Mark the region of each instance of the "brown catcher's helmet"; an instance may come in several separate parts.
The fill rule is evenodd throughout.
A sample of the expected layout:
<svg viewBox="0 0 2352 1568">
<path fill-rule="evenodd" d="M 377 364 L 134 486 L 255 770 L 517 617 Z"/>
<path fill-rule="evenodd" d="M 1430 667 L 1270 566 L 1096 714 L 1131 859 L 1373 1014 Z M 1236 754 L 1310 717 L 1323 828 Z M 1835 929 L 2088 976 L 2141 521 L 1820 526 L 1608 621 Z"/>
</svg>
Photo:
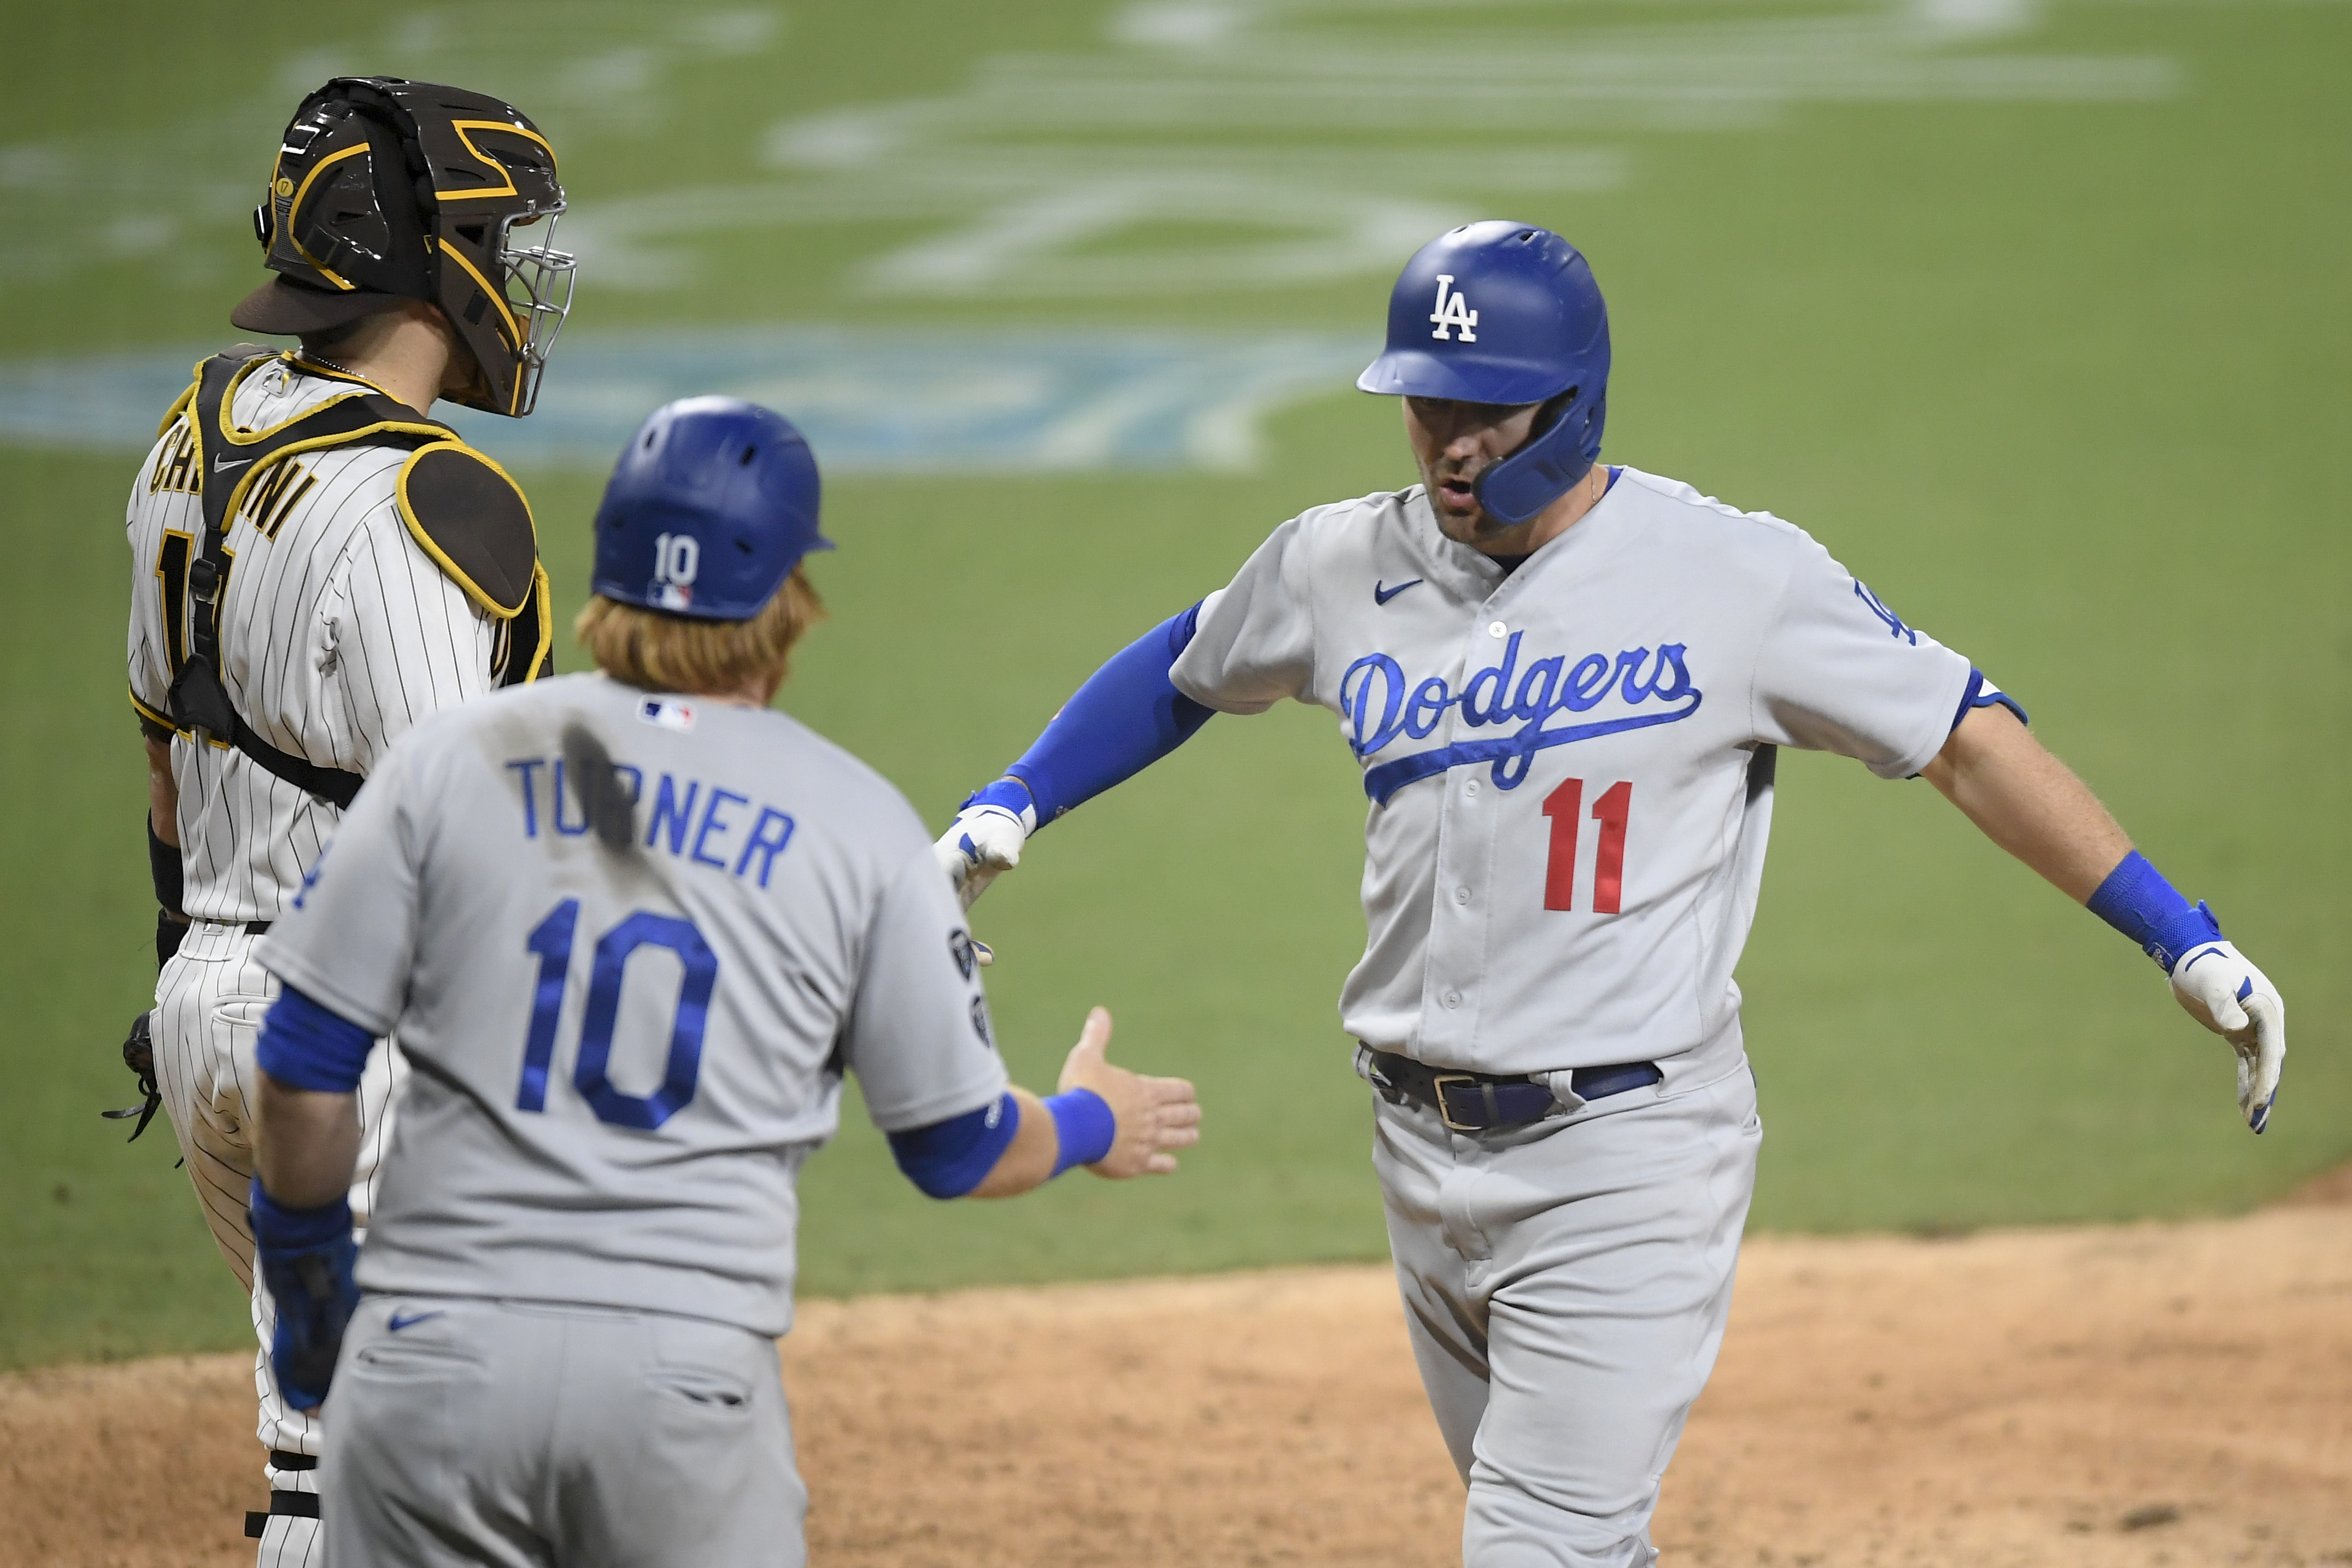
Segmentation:
<svg viewBox="0 0 2352 1568">
<path fill-rule="evenodd" d="M 548 353 L 570 308 L 575 259 L 551 248 L 552 227 L 566 205 L 551 148 L 528 118 L 500 99 L 464 89 L 391 78 L 337 78 L 306 97 L 285 131 L 266 196 L 254 216 L 267 267 L 280 275 L 239 303 L 231 320 L 247 330 L 284 334 L 321 331 L 385 308 L 390 296 L 436 305 L 471 351 L 478 373 L 454 402 L 503 414 L 527 415 L 534 404 Z"/>
</svg>

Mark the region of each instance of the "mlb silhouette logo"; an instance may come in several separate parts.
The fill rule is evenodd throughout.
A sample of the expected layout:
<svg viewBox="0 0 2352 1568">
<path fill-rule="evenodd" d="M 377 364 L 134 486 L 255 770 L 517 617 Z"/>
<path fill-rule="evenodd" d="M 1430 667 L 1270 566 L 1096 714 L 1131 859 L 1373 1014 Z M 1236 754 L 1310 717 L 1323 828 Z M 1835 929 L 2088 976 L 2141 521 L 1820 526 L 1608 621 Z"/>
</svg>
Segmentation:
<svg viewBox="0 0 2352 1568">
<path fill-rule="evenodd" d="M 695 724 L 696 711 L 692 705 L 662 699 L 646 699 L 641 705 L 638 716 L 642 721 L 670 731 L 682 733 L 691 730 Z"/>
</svg>

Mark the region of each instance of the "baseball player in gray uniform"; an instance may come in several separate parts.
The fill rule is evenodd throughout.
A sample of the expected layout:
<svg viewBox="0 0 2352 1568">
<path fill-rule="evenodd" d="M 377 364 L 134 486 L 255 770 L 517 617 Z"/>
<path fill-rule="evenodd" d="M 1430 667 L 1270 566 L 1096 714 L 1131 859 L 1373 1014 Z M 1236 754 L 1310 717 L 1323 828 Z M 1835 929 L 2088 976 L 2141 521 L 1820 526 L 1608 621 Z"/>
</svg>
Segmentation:
<svg viewBox="0 0 2352 1568">
<path fill-rule="evenodd" d="M 916 813 L 880 775 L 768 705 L 818 603 L 798 565 L 820 537 L 815 465 L 789 423 L 752 404 L 706 397 L 658 410 L 626 448 L 597 519 L 594 593 L 581 631 L 601 670 L 488 696 L 422 723 L 391 749 L 258 957 L 286 985 L 259 1038 L 260 1171 L 250 1195 L 261 1267 L 278 1300 L 278 1376 L 296 1405 L 329 1404 L 323 1511 L 331 1560 L 347 1564 L 798 1564 L 805 1496 L 794 1469 L 773 1342 L 791 1323 L 798 1169 L 836 1128 L 843 1074 L 854 1071 L 902 1167 L 933 1197 L 1013 1195 L 1079 1163 L 1112 1177 L 1171 1170 L 1199 1122 L 1189 1083 L 1128 1073 L 1105 1061 L 1109 1015 L 1093 1013 L 1049 1100 L 1008 1086 L 962 916 Z M 361 1131 L 352 1107 L 376 1038 L 395 1032 L 412 1066 L 355 1281 L 349 1189 Z"/>
<path fill-rule="evenodd" d="M 512 415 L 527 414 L 570 295 L 571 260 L 547 245 L 564 200 L 546 140 L 509 104 L 465 90 L 386 78 L 338 78 L 304 99 L 284 134 L 256 223 L 274 277 L 232 312 L 238 327 L 301 337 L 301 348 L 282 353 L 245 346 L 206 361 L 165 419 L 130 497 L 129 691 L 148 746 L 149 844 L 160 904 L 156 1008 L 136 1024 L 128 1054 L 170 1119 L 214 1239 L 251 1298 L 260 1343 L 272 1338 L 272 1299 L 254 1277 L 246 1195 L 251 1177 L 255 1039 L 276 986 L 254 957 L 255 946 L 296 894 L 339 818 L 399 735 L 433 712 L 541 672 L 551 640 L 547 588 L 527 500 L 499 466 L 425 413 L 438 397 Z M 280 1396 L 263 1355 L 256 1373 L 272 1501 L 246 1521 L 264 1568 L 316 1563 L 318 1427 Z M 362 1145 L 352 1197 L 362 1221 L 402 1062 L 385 1051 L 358 1091 Z"/>
<path fill-rule="evenodd" d="M 1385 352 L 1359 379 L 1363 391 L 1400 396 L 1421 484 L 1311 509 L 1277 528 L 1227 586 L 1140 639 L 1092 676 L 1007 775 L 971 797 L 936 847 L 967 903 L 1018 858 L 1028 833 L 1173 748 L 1216 711 L 1253 714 L 1287 697 L 1333 712 L 1369 798 L 1362 898 L 1369 939 L 1339 1004 L 1376 1102 L 1374 1158 L 1411 1334 L 1426 1392 L 1467 1490 L 1463 1556 L 1474 1568 L 1650 1563 L 1649 1523 L 1664 1469 L 1720 1345 L 1761 1131 L 1732 975 L 1757 907 L 1780 747 L 1837 751 L 1890 779 L 1923 775 L 2000 845 L 2145 946 L 2188 1009 L 2234 1048 L 2239 1110 L 2261 1132 L 2284 1056 L 2278 990 L 2154 870 L 2086 789 L 2029 735 L 2022 710 L 1961 656 L 1903 621 L 1805 532 L 1766 513 L 1741 513 L 1672 479 L 1599 464 L 1609 357 L 1604 305 L 1583 256 L 1554 233 L 1494 221 L 1448 232 L 1411 259 L 1392 293 Z"/>
</svg>

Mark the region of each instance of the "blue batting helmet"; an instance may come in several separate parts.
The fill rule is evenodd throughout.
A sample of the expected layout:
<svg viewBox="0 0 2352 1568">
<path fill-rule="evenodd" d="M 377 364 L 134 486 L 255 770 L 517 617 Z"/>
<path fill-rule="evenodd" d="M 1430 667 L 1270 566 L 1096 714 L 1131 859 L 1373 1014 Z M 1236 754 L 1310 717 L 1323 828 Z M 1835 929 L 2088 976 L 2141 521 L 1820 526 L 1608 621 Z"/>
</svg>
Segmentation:
<svg viewBox="0 0 2352 1568">
<path fill-rule="evenodd" d="M 1478 476 L 1475 492 L 1486 512 L 1505 523 L 1517 524 L 1536 516 L 1588 474 L 1601 449 L 1610 351 L 1605 305 L 1583 255 L 1560 236 L 1539 226 L 1487 220 L 1458 227 L 1425 246 L 1406 264 L 1391 294 L 1385 351 L 1360 375 L 1357 385 L 1367 392 L 1500 404 L 1551 403 L 1524 445 Z"/>
<path fill-rule="evenodd" d="M 807 552 L 835 548 L 819 531 L 820 478 L 808 444 L 790 422 L 768 409 L 732 397 L 705 396 L 675 401 L 656 410 L 635 434 L 618 461 L 595 519 L 594 593 L 618 601 L 697 619 L 741 622 L 758 613 Z"/>
</svg>

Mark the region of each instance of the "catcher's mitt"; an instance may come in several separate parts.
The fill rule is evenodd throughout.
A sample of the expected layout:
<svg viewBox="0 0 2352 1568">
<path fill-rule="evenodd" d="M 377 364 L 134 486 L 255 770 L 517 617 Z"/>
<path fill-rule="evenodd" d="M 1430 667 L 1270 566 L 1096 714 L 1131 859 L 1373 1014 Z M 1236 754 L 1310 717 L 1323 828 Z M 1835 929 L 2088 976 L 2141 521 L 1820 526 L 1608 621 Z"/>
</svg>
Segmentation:
<svg viewBox="0 0 2352 1568">
<path fill-rule="evenodd" d="M 161 1103 L 161 1094 L 156 1082 L 151 1029 L 152 1013 L 142 1012 L 135 1019 L 121 1050 L 124 1065 L 134 1073 L 142 1104 L 101 1112 L 104 1119 L 120 1120 L 137 1116 L 137 1123 L 128 1141 L 135 1141 L 146 1130 Z"/>
</svg>

